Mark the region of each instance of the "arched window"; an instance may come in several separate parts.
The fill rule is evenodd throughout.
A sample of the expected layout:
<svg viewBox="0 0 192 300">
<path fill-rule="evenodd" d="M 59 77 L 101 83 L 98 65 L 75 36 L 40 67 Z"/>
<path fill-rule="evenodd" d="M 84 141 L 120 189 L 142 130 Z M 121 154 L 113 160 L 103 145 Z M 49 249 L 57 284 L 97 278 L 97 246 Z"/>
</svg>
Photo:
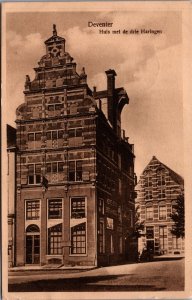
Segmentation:
<svg viewBox="0 0 192 300">
<path fill-rule="evenodd" d="M 26 229 L 26 233 L 35 233 L 35 232 L 39 233 L 40 231 L 39 227 L 37 225 L 33 224 L 31 225 L 29 225 Z"/>
<path fill-rule="evenodd" d="M 167 216 L 166 202 L 164 201 L 160 201 L 159 204 L 159 220 L 166 220 Z"/>
</svg>

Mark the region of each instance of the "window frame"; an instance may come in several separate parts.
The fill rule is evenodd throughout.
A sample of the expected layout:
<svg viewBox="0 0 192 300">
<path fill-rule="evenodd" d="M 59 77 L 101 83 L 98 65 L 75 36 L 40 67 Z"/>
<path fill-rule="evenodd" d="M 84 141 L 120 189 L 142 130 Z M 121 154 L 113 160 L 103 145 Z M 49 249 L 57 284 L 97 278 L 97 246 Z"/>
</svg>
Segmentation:
<svg viewBox="0 0 192 300">
<path fill-rule="evenodd" d="M 35 220 L 40 220 L 41 214 L 41 204 L 40 199 L 26 199 L 25 202 L 25 219 L 26 221 Z M 30 218 L 28 215 L 29 212 L 28 207 L 28 203 L 32 202 L 31 203 L 33 202 L 38 203 L 38 207 L 39 208 L 35 207 L 35 214 L 37 214 L 37 216 L 33 217 Z M 34 210 L 33 211 L 32 208 L 30 211 L 32 215 Z"/>
<path fill-rule="evenodd" d="M 63 202 L 63 198 L 48 198 L 47 201 L 47 220 L 59 220 L 63 219 L 63 209 L 64 207 Z M 59 213 L 58 214 L 59 217 L 51 217 L 50 214 L 50 203 L 52 202 L 56 204 L 56 202 L 60 202 L 61 203 L 61 207 L 59 208 L 58 209 Z M 52 210 L 55 211 L 57 210 Z"/>
<path fill-rule="evenodd" d="M 152 204 L 152 203 L 148 204 L 147 204 L 145 209 L 146 221 L 152 221 L 154 218 L 154 208 Z M 152 213 L 152 217 L 149 217 L 148 218 L 148 214 L 150 216 Z M 148 209 L 151 209 L 151 211 L 148 211 Z"/>
<path fill-rule="evenodd" d="M 70 197 L 70 219 L 81 219 L 87 218 L 87 204 L 86 197 L 82 196 L 83 197 L 79 196 L 80 197 L 75 196 L 77 197 Z M 78 215 L 78 212 L 75 213 L 76 212 L 72 212 L 72 202 L 76 200 L 78 203 L 78 201 L 80 202 L 79 198 L 80 199 L 84 199 L 84 214 L 82 213 L 83 216 L 82 217 L 74 218 L 73 215 L 74 214 L 74 215 Z"/>
<path fill-rule="evenodd" d="M 68 166 L 68 178 L 70 182 L 82 182 L 83 180 L 83 160 L 70 160 Z M 81 162 L 81 167 L 78 171 L 78 163 Z M 70 168 L 70 164 L 74 163 L 74 167 L 72 168 Z"/>
<path fill-rule="evenodd" d="M 47 229 L 47 255 L 53 256 L 58 256 L 63 255 L 62 239 L 63 231 L 63 224 L 61 223 L 54 225 L 48 228 Z M 58 227 L 56 226 L 61 227 L 61 230 L 57 231 L 51 230 L 51 228 Z M 51 247 L 52 243 L 53 245 L 57 245 L 57 247 Z M 57 234 L 58 235 L 54 234 L 55 231 Z M 58 247 L 59 243 L 61 247 Z M 51 250 L 53 250 L 53 254 L 52 252 Z M 58 239 L 59 237 L 60 239 L 60 240 Z M 52 242 L 51 240 L 52 237 Z M 58 234 L 59 233 L 61 234 Z"/>
<path fill-rule="evenodd" d="M 159 202 L 158 205 L 158 219 L 160 220 L 164 220 L 162 221 L 167 220 L 167 206 L 165 202 Z M 163 208 L 165 210 L 160 210 Z"/>
<path fill-rule="evenodd" d="M 27 165 L 28 171 L 27 179 L 28 185 L 41 185 L 42 177 L 41 170 L 42 164 L 38 163 L 34 164 L 36 163 L 31 163 Z M 40 167 L 40 173 L 37 172 L 36 174 L 36 170 L 37 166 Z M 33 166 L 33 173 L 29 170 L 30 166 Z M 30 182 L 30 178 L 32 179 L 33 177 L 33 182 Z"/>
</svg>

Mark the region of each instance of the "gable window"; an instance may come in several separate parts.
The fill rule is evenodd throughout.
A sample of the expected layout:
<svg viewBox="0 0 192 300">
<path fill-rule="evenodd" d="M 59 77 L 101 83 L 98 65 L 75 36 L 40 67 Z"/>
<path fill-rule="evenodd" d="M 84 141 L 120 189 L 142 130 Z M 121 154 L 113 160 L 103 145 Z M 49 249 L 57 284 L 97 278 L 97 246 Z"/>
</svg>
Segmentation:
<svg viewBox="0 0 192 300">
<path fill-rule="evenodd" d="M 51 255 L 55 255 L 62 254 L 62 249 L 61 245 L 62 237 L 62 224 L 58 224 L 58 225 L 53 226 L 48 229 L 48 254 Z"/>
<path fill-rule="evenodd" d="M 78 161 L 70 161 L 69 164 L 69 181 L 82 181 L 82 161 L 80 160 Z"/>
<path fill-rule="evenodd" d="M 149 175 L 145 178 L 145 187 L 152 187 L 152 177 L 153 176 Z"/>
<path fill-rule="evenodd" d="M 62 199 L 52 199 L 48 200 L 48 219 L 61 219 L 62 217 Z"/>
<path fill-rule="evenodd" d="M 167 214 L 166 203 L 164 201 L 160 201 L 162 202 L 159 202 L 159 219 L 162 220 L 166 220 L 167 216 Z"/>
<path fill-rule="evenodd" d="M 41 148 L 41 144 L 42 132 L 37 132 L 35 133 L 28 133 L 28 148 L 32 149 Z"/>
<path fill-rule="evenodd" d="M 85 198 L 83 197 L 74 197 L 76 198 L 71 198 L 71 218 L 77 219 L 81 218 L 85 218 Z"/>
<path fill-rule="evenodd" d="M 26 219 L 29 220 L 35 220 L 39 219 L 40 215 L 40 201 L 38 200 L 27 200 L 26 203 Z"/>
<path fill-rule="evenodd" d="M 166 197 L 165 194 L 165 189 L 161 189 L 159 192 L 159 198 L 161 199 Z"/>
<path fill-rule="evenodd" d="M 29 164 L 28 167 L 28 184 L 40 184 L 41 182 L 41 165 L 39 164 Z"/>
</svg>

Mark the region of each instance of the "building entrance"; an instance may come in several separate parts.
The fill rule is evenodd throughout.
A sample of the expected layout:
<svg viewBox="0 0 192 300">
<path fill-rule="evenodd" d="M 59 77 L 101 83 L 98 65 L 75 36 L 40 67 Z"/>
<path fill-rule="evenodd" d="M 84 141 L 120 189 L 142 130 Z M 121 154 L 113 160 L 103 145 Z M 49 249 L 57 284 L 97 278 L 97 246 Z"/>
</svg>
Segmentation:
<svg viewBox="0 0 192 300">
<path fill-rule="evenodd" d="M 34 225 L 32 225 L 27 228 L 26 237 L 26 264 L 39 264 L 40 262 L 40 237 L 39 230 L 38 226 Z"/>
</svg>

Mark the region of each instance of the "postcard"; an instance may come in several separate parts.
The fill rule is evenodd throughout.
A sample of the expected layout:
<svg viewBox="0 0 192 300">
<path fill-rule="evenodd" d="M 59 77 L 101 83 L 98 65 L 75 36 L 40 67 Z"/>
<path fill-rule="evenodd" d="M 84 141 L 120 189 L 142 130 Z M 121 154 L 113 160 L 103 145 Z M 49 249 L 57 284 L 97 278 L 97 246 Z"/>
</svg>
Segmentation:
<svg viewBox="0 0 192 300">
<path fill-rule="evenodd" d="M 2 263 L 3 299 L 189 299 L 192 295 L 191 285 L 192 279 L 191 194 L 192 190 L 190 172 L 192 167 L 191 142 L 191 115 L 192 111 L 190 82 L 191 74 L 191 11 L 189 2 L 176 1 L 168 2 L 138 1 L 119 2 L 72 2 L 2 3 L 2 204 Z"/>
</svg>

